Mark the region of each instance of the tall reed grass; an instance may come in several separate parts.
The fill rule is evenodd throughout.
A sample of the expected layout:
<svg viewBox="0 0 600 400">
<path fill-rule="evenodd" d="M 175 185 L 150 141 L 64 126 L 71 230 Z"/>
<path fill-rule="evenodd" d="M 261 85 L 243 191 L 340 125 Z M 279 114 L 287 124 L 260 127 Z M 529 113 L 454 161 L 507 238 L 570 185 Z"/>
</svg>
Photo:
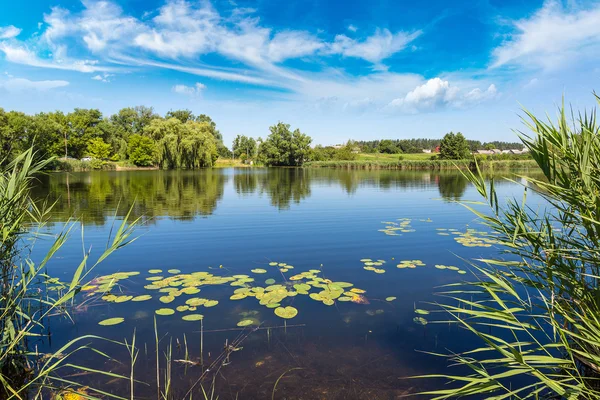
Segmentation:
<svg viewBox="0 0 600 400">
<path fill-rule="evenodd" d="M 65 379 L 60 372 L 65 369 L 97 373 L 114 378 L 126 378 L 104 371 L 95 370 L 72 362 L 72 355 L 86 351 L 96 351 L 88 344 L 95 340 L 108 340 L 94 335 L 86 335 L 73 339 L 49 354 L 39 354 L 32 345 L 46 335 L 47 325 L 52 318 L 59 315 L 67 315 L 75 296 L 91 277 L 95 268 L 112 253 L 135 240 L 132 236 L 133 229 L 139 220 L 129 221 L 129 212 L 107 243 L 106 247 L 95 262 L 89 262 L 90 254 L 86 253 L 79 265 L 74 265 L 70 282 L 65 282 L 63 290 L 51 292 L 47 290 L 47 283 L 52 279 L 47 272 L 47 265 L 65 243 L 76 226 L 76 221 L 65 224 L 65 228 L 55 236 L 51 237 L 52 242 L 49 250 L 39 263 L 30 258 L 30 250 L 39 239 L 53 204 L 38 204 L 30 196 L 30 190 L 38 176 L 53 160 L 37 162 L 33 150 L 29 149 L 17 157 L 0 171 L 0 385 L 0 399 L 12 399 L 41 398 L 50 391 L 58 392 L 64 386 L 77 388 L 78 384 Z M 104 397 L 115 397 L 99 389 L 95 391 Z M 103 353 L 94 352 L 107 357 Z"/>
<path fill-rule="evenodd" d="M 475 278 L 471 281 L 449 286 L 443 294 L 447 299 L 440 306 L 451 315 L 451 321 L 474 336 L 473 349 L 462 353 L 440 355 L 465 368 L 454 374 L 445 372 L 427 377 L 444 379 L 448 383 L 444 388 L 425 393 L 437 399 L 464 397 L 498 399 L 600 399 L 600 128 L 594 111 L 568 115 L 563 104 L 557 122 L 543 121 L 525 110 L 524 124 L 533 134 L 520 133 L 521 138 L 546 179 L 521 178 L 526 182 L 522 199 L 505 202 L 495 192 L 493 179 L 488 183 L 479 169 L 464 172 L 489 207 L 489 212 L 464 204 L 497 234 L 503 249 L 512 256 L 480 260 L 473 267 Z M 527 206 L 527 197 L 531 191 L 546 200 L 547 208 L 534 209 Z"/>
</svg>

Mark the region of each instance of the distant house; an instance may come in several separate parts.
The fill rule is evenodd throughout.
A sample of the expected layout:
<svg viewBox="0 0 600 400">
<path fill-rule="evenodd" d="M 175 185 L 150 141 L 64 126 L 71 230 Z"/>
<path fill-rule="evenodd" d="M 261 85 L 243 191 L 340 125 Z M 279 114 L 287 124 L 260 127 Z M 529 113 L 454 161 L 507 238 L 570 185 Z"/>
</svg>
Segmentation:
<svg viewBox="0 0 600 400">
<path fill-rule="evenodd" d="M 422 152 L 425 153 L 429 154 L 433 152 L 432 151 L 431 149 L 423 149 Z"/>
<path fill-rule="evenodd" d="M 528 152 L 529 151 L 525 148 L 521 150 L 512 149 L 508 150 L 491 149 L 491 150 L 478 150 L 474 153 L 476 154 L 484 155 L 503 154 L 524 154 Z"/>
<path fill-rule="evenodd" d="M 486 155 L 500 154 L 504 153 L 500 150 L 498 149 L 484 150 L 486 149 L 475 150 L 475 154 Z"/>
<path fill-rule="evenodd" d="M 92 161 L 92 157 L 87 156 L 82 158 L 81 157 L 81 161 L 86 162 L 88 162 Z"/>
</svg>

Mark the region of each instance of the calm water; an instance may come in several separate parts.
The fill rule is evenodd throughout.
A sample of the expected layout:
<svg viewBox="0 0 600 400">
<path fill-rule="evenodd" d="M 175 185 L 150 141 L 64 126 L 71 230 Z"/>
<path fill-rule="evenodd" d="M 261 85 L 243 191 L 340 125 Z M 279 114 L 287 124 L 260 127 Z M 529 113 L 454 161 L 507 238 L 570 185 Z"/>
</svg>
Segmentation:
<svg viewBox="0 0 600 400">
<path fill-rule="evenodd" d="M 199 307 L 195 313 L 203 313 L 203 357 L 207 366 L 222 353 L 225 341 L 243 340 L 226 364 L 202 383 L 207 388 L 214 379 L 220 399 L 270 399 L 276 380 L 287 371 L 277 385 L 276 399 L 394 399 L 407 392 L 425 389 L 426 383 L 402 378 L 413 375 L 435 372 L 447 366 L 443 360 L 417 351 L 443 352 L 449 348 L 456 352 L 469 347 L 470 336 L 445 324 L 421 326 L 413 322 L 415 308 L 435 310 L 428 302 L 438 301 L 439 286 L 470 276 L 435 268 L 436 263 L 469 269 L 461 257 L 469 259 L 499 254 L 496 247 L 466 247 L 456 241 L 459 234 L 438 229 L 483 229 L 473 215 L 454 200 L 479 200 L 476 192 L 459 173 L 277 169 L 227 169 L 197 171 L 147 171 L 52 174 L 43 178 L 35 193 L 38 198 L 57 202 L 48 231 L 59 232 L 70 218 L 79 219 L 72 238 L 49 266 L 49 274 L 68 282 L 85 249 L 97 258 L 106 244 L 115 215 L 118 221 L 133 206 L 133 214 L 144 217 L 145 223 L 137 229 L 138 241 L 114 254 L 96 269 L 95 276 L 138 270 L 141 274 L 120 282 L 122 294 L 132 295 L 151 294 L 153 299 L 143 302 L 108 303 L 95 296 L 85 298 L 82 292 L 72 320 L 55 321 L 51 326 L 51 341 L 44 340 L 39 346 L 56 350 L 64 342 L 81 334 L 95 334 L 116 340 L 131 339 L 135 328 L 140 354 L 135 367 L 136 379 L 148 383 L 136 385 L 136 398 L 156 398 L 156 360 L 153 320 L 156 308 L 175 308 L 194 296 L 220 301 L 214 308 Z M 302 295 L 283 299 L 282 306 L 294 305 L 299 315 L 287 321 L 288 328 L 261 329 L 282 326 L 284 321 L 252 297 L 236 301 L 228 300 L 238 286 L 202 286 L 199 294 L 178 296 L 171 304 L 162 304 L 157 298 L 165 293 L 145 289 L 151 269 L 163 269 L 162 277 L 173 267 L 183 274 L 202 271 L 225 276 L 244 274 L 256 279 L 249 285 L 265 287 L 267 278 L 285 284 L 285 279 L 313 268 L 323 271 L 318 275 L 336 282 L 348 282 L 364 291 L 369 304 L 336 301 L 331 307 Z M 185 359 L 185 342 L 192 362 L 200 359 L 200 323 L 183 321 L 181 317 L 191 312 L 176 312 L 171 316 L 157 316 L 162 383 L 166 364 L 164 353 L 171 343 L 173 360 Z M 80 363 L 126 375 L 131 371 L 126 348 L 105 342 L 97 345 L 117 360 L 107 360 L 89 353 L 80 356 Z M 173 362 L 171 375 L 174 399 L 183 398 L 202 373 L 202 367 Z M 128 384 L 119 380 L 80 375 L 76 377 L 118 395 L 129 396 Z M 507 182 L 497 182 L 500 198 L 522 197 L 522 186 Z M 379 231 L 398 219 L 409 219 L 408 231 L 393 237 Z M 250 311 L 261 323 L 259 330 L 236 328 L 236 324 Z M 360 259 L 386 260 L 381 275 L 365 269 Z M 395 266 L 403 260 L 421 260 L 426 266 L 400 269 Z M 98 326 L 99 321 L 112 317 L 124 317 L 124 322 L 113 327 Z M 51 243 L 48 239 L 35 245 L 33 257 L 40 257 Z M 295 266 L 284 274 L 268 263 L 274 261 Z M 425 317 L 431 321 L 445 317 L 434 313 Z M 252 273 L 256 269 L 267 269 L 267 274 Z M 195 385 L 194 398 L 200 397 Z"/>
</svg>

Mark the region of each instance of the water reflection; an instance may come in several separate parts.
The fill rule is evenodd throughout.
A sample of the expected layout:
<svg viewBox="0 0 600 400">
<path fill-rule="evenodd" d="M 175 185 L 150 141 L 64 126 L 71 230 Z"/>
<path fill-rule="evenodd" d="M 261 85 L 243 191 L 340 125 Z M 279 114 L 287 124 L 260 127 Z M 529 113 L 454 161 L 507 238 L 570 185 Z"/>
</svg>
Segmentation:
<svg viewBox="0 0 600 400">
<path fill-rule="evenodd" d="M 362 188 L 375 188 L 379 190 L 402 189 L 424 190 L 437 188 L 441 197 L 449 201 L 461 200 L 467 190 L 468 182 L 459 172 L 447 171 L 378 171 L 284 168 L 261 168 L 243 169 L 220 169 L 193 171 L 134 171 L 118 172 L 56 173 L 42 176 L 34 191 L 35 197 L 57 203 L 52 218 L 63 221 L 70 217 L 80 218 L 84 223 L 100 225 L 117 210 L 117 215 L 121 216 L 133 205 L 133 216 L 143 216 L 150 219 L 164 216 L 175 219 L 188 220 L 198 216 L 207 216 L 214 212 L 223 198 L 227 183 L 232 182 L 234 191 L 240 196 L 265 195 L 269 198 L 270 204 L 280 210 L 289 209 L 292 204 L 297 204 L 311 196 L 311 187 L 339 187 L 349 195 L 356 194 Z"/>
<path fill-rule="evenodd" d="M 453 201 L 460 200 L 464 194 L 466 190 L 468 185 L 468 181 L 462 174 L 458 173 L 451 174 L 441 174 L 436 176 L 439 192 L 441 197 L 445 200 Z"/>
<path fill-rule="evenodd" d="M 56 203 L 53 213 L 55 220 L 64 220 L 72 216 L 79 218 L 86 224 L 104 224 L 107 217 L 112 216 L 116 209 L 117 215 L 122 216 L 133 206 L 132 213 L 134 217 L 143 216 L 150 219 L 163 216 L 184 220 L 213 213 L 223 196 L 224 187 L 229 177 L 224 174 L 205 171 L 143 171 L 121 172 L 98 172 L 63 174 L 52 174 L 40 177 L 40 184 L 34 190 L 34 196 Z"/>
</svg>

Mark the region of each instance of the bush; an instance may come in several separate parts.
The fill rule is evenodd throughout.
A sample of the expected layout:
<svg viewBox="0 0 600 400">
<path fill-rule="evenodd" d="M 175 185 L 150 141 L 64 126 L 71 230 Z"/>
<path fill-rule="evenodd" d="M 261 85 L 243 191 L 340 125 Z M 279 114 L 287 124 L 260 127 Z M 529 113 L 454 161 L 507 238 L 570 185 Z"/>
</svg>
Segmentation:
<svg viewBox="0 0 600 400">
<path fill-rule="evenodd" d="M 154 143 L 151 138 L 137 134 L 130 136 L 128 145 L 129 153 L 129 160 L 137 166 L 149 166 L 153 165 L 155 148 Z"/>
</svg>

